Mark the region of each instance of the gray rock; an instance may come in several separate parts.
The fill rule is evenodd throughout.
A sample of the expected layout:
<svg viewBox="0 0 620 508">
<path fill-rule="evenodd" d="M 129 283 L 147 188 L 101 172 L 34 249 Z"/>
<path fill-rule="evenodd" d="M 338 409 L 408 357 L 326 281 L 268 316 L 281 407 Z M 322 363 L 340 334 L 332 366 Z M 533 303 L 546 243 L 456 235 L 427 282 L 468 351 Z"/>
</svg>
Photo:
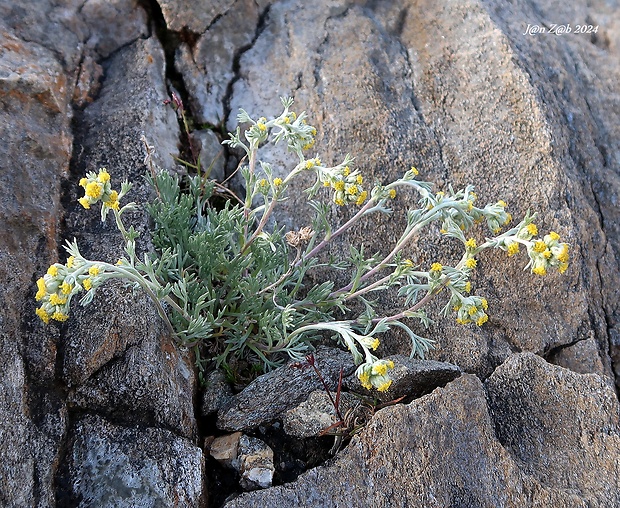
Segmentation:
<svg viewBox="0 0 620 508">
<path fill-rule="evenodd" d="M 242 436 L 242 432 L 237 432 L 217 437 L 212 441 L 209 447 L 209 452 L 210 456 L 223 466 L 234 469 L 238 464 L 240 440 Z"/>
<path fill-rule="evenodd" d="M 349 376 L 346 381 L 346 386 L 353 391 L 364 393 L 369 393 L 374 397 L 385 402 L 394 400 L 400 397 L 417 397 L 429 393 L 437 387 L 445 386 L 449 382 L 461 375 L 461 369 L 457 366 L 449 363 L 430 360 L 416 360 L 402 354 L 384 357 L 394 362 L 394 368 L 388 372 L 393 381 L 388 390 L 384 392 L 379 392 L 375 390 L 369 391 L 364 389 L 356 376 Z"/>
<path fill-rule="evenodd" d="M 233 461 L 241 476 L 239 483 L 244 490 L 251 490 L 262 489 L 270 487 L 272 483 L 275 470 L 273 459 L 273 452 L 269 446 L 259 439 L 250 436 L 242 435 L 239 441 L 239 451 L 237 461 Z"/>
<path fill-rule="evenodd" d="M 299 438 L 317 437 L 327 430 L 340 420 L 337 415 L 332 401 L 325 391 L 314 391 L 309 396 L 307 400 L 285 413 L 282 418 L 283 429 L 287 435 Z M 339 402 L 339 411 L 343 418 L 346 419 L 350 411 L 360 406 L 361 402 L 359 398 L 347 392 L 341 392 Z M 334 403 L 336 400 L 336 392 L 332 393 Z M 338 432 L 342 428 L 334 428 L 333 431 Z"/>
<path fill-rule="evenodd" d="M 197 33 L 203 33 L 215 18 L 224 14 L 227 10 L 231 8 L 231 2 L 226 0 L 201 0 L 197 1 L 187 0 L 157 0 L 160 6 L 167 25 L 168 29 L 181 32 L 184 29 Z"/>
<path fill-rule="evenodd" d="M 0 23 L 21 40 L 48 50 L 57 56 L 58 60 L 70 75 L 79 65 L 83 51 L 83 44 L 88 30 L 79 16 L 79 9 L 84 4 L 84 0 L 70 0 L 59 2 L 52 0 L 25 0 L 18 3 L 3 0 L 0 4 Z M 2 37 L 7 36 L 7 31 L 3 31 Z"/>
<path fill-rule="evenodd" d="M 230 404 L 232 397 L 232 389 L 230 385 L 227 381 L 225 375 L 222 370 L 218 369 L 208 374 L 205 381 L 205 386 L 202 397 L 201 411 L 202 417 L 208 417 L 212 416 L 224 407 Z"/>
<path fill-rule="evenodd" d="M 7 507 L 38 506 L 54 506 L 53 482 L 60 456 L 60 448 L 67 425 L 66 408 L 54 385 L 58 332 L 35 327 L 32 284 L 36 278 L 33 274 L 47 268 L 47 264 L 54 261 L 57 254 L 57 231 L 62 217 L 60 212 L 61 181 L 68 171 L 72 147 L 70 103 L 71 88 L 61 62 L 54 51 L 35 42 L 36 34 L 25 39 L 10 26 L 12 21 L 19 22 L 9 15 L 20 6 L 4 4 L 0 6 L 0 157 L 0 277 L 0 360 L 3 366 L 0 370 L 0 453 L 3 459 L 0 469 L 0 504 Z M 58 41 L 67 33 L 58 31 Z"/>
<path fill-rule="evenodd" d="M 103 58 L 107 58 L 115 51 L 141 37 L 146 37 L 149 33 L 146 14 L 143 8 L 139 6 L 137 0 L 87 0 L 80 10 L 80 14 L 89 30 L 89 36 L 85 43 L 86 47 L 93 50 Z"/>
<path fill-rule="evenodd" d="M 297 367 L 293 362 L 261 376 L 256 379 L 242 391 L 233 397 L 231 405 L 220 411 L 217 421 L 218 428 L 228 431 L 245 431 L 254 429 L 261 425 L 268 424 L 280 418 L 283 413 L 305 400 L 312 391 L 322 388 L 321 382 L 311 367 Z M 341 367 L 344 369 L 344 375 L 348 375 L 355 368 L 350 354 L 337 349 L 321 347 L 315 353 L 316 364 L 329 387 L 333 390 L 336 388 Z"/>
<path fill-rule="evenodd" d="M 203 480 L 204 462 L 201 450 L 186 440 L 160 429 L 135 427 L 127 428 L 115 426 L 97 416 L 87 416 L 77 421 L 71 432 L 65 475 L 67 489 L 65 501 L 80 506 L 121 507 L 155 507 L 200 506 L 204 501 Z"/>
<path fill-rule="evenodd" d="M 218 137 L 213 130 L 199 130 L 192 132 L 192 140 L 196 147 L 199 157 L 202 172 L 207 172 L 208 178 L 215 181 L 222 182 L 225 178 L 225 160 L 224 147 L 222 146 Z"/>
<path fill-rule="evenodd" d="M 293 506 L 309 507 L 380 506 L 470 506 L 495 507 L 538 506 L 611 506 L 620 503 L 620 490 L 616 462 L 620 448 L 620 428 L 618 424 L 618 402 L 612 389 L 597 375 L 580 375 L 549 364 L 534 354 L 511 356 L 489 380 L 485 388 L 475 376 L 466 374 L 407 405 L 390 406 L 377 412 L 365 430 L 353 438 L 349 446 L 328 465 L 308 471 L 292 483 L 263 491 L 244 494 L 227 504 L 227 508 L 258 506 L 282 507 Z"/>
<path fill-rule="evenodd" d="M 72 99 L 75 105 L 79 107 L 84 107 L 93 101 L 100 91 L 100 80 L 103 75 L 103 69 L 99 63 L 90 55 L 86 55 L 80 65 Z"/>
<path fill-rule="evenodd" d="M 243 49 L 248 47 L 255 36 L 260 15 L 258 3 L 252 0 L 236 0 L 231 8 L 213 23 L 191 49 L 188 44 L 182 44 L 177 51 L 175 62 L 176 68 L 183 76 L 186 87 L 190 95 L 192 111 L 198 121 L 218 125 L 225 120 L 225 102 L 228 92 L 229 83 L 235 78 L 235 59 Z"/>
<path fill-rule="evenodd" d="M 608 375 L 604 362 L 601 358 L 601 352 L 594 337 L 592 337 L 566 347 L 559 348 L 558 350 L 550 352 L 546 358 L 549 362 L 571 370 L 581 374 L 592 373 L 606 378 L 609 382 L 613 382 Z"/>
<path fill-rule="evenodd" d="M 619 410 L 617 397 L 613 388 L 602 377 L 592 374 L 578 374 L 566 369 L 550 365 L 536 355 L 525 353 L 512 356 L 486 381 L 490 412 L 494 421 L 497 438 L 525 474 L 549 488 L 578 494 L 589 506 L 612 506 L 620 503 L 620 480 L 616 474 L 620 445 Z"/>
<path fill-rule="evenodd" d="M 144 148 L 139 138 L 144 134 L 149 142 L 157 147 L 158 155 L 154 162 L 165 168 L 173 168 L 174 162 L 170 154 L 176 153 L 179 130 L 174 111 L 163 103 L 167 94 L 164 79 L 164 55 L 159 43 L 153 39 L 138 41 L 118 51 L 104 65 L 105 76 L 99 98 L 76 115 L 76 123 L 80 128 L 76 141 L 78 148 L 76 171 L 79 176 L 104 166 L 109 170 L 114 187 L 127 178 L 135 184 L 125 202 L 134 201 L 143 206 L 150 198 L 151 192 L 143 178 L 147 170 L 144 164 Z M 106 284 L 96 295 L 91 305 L 86 308 L 74 307 L 67 335 L 64 339 L 63 374 L 68 384 L 77 386 L 113 358 L 123 352 L 127 346 L 138 343 L 146 330 L 151 330 L 158 319 L 142 294 L 132 294 L 119 285 Z M 123 254 L 121 238 L 112 219 L 102 224 L 96 211 L 83 209 L 77 202 L 81 189 L 76 185 L 71 185 L 71 207 L 66 217 L 66 233 L 68 238 L 77 237 L 83 255 L 90 259 L 99 259 L 113 263 Z M 132 226 L 141 233 L 136 246 L 141 253 L 150 249 L 148 218 L 145 209 L 127 214 L 126 227 Z"/>
<path fill-rule="evenodd" d="M 69 393 L 68 402 L 83 409 L 96 410 L 99 414 L 110 415 L 116 420 L 129 424 L 137 424 L 166 428 L 193 441 L 197 439 L 197 425 L 194 413 L 194 402 L 196 383 L 192 363 L 187 352 L 183 353 L 174 343 L 165 329 L 151 326 L 142 328 L 143 336 L 139 343 L 128 347 L 121 356 L 112 360 L 105 365 L 82 385 Z M 160 321 L 154 311 L 150 316 L 155 323 Z"/>
</svg>

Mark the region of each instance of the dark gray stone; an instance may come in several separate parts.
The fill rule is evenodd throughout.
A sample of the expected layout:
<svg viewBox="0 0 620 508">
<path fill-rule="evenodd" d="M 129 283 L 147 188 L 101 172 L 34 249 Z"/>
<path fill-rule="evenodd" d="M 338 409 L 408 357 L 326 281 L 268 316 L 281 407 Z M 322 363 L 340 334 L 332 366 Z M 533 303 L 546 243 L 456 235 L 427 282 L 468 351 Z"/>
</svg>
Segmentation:
<svg viewBox="0 0 620 508">
<path fill-rule="evenodd" d="M 309 366 L 299 367 L 292 362 L 269 373 L 260 376 L 238 394 L 234 396 L 229 406 L 219 412 L 217 423 L 218 428 L 228 431 L 246 431 L 254 429 L 261 425 L 266 425 L 280 418 L 283 413 L 305 400 L 311 392 L 322 388 L 322 384 L 313 369 Z M 316 364 L 330 389 L 335 391 L 341 367 L 344 371 L 344 375 L 351 373 L 354 367 L 350 354 L 337 349 L 320 347 L 315 354 Z"/>
<path fill-rule="evenodd" d="M 65 483 L 69 492 L 63 492 L 65 502 L 78 506 L 116 507 L 114 508 L 201 506 L 205 499 L 203 480 L 204 462 L 202 451 L 190 442 L 162 429 L 134 427 L 128 428 L 115 426 L 96 416 L 85 416 L 72 428 L 65 472 Z"/>
</svg>

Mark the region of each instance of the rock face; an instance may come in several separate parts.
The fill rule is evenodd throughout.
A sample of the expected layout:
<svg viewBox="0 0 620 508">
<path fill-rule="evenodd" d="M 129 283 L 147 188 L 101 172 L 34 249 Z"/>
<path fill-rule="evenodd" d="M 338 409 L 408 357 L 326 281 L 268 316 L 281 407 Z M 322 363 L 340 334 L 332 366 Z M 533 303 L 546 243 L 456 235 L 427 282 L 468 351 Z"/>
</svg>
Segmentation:
<svg viewBox="0 0 620 508">
<path fill-rule="evenodd" d="M 101 418 L 87 416 L 75 424 L 71 431 L 73 437 L 70 441 L 67 462 L 63 467 L 68 477 L 60 479 L 67 483 L 67 491 L 57 501 L 65 506 L 115 506 L 122 507 L 151 506 L 198 506 L 201 501 L 204 467 L 202 453 L 199 448 L 167 431 L 149 428 L 121 428 L 111 425 Z"/>
<path fill-rule="evenodd" d="M 172 171 L 183 141 L 173 110 L 164 103 L 174 86 L 184 96 L 207 164 L 218 155 L 210 125 L 232 129 L 239 106 L 256 116 L 278 114 L 280 96 L 291 95 L 317 128 L 316 153 L 332 164 L 351 152 L 367 181 L 395 179 L 413 164 L 437 189 L 474 183 L 481 202 L 505 200 L 516 219 L 529 209 L 539 211 L 538 228 L 557 231 L 571 246 L 571 266 L 565 275 L 534 278 L 521 271 L 526 261 L 493 254 L 480 260 L 473 291 L 489 300 L 490 321 L 484 326 L 469 328 L 440 320 L 423 334 L 438 341 L 424 368 L 408 365 L 394 385 L 413 402 L 383 408 L 333 461 L 306 472 L 293 482 L 241 495 L 226 506 L 559 506 L 620 506 L 620 435 L 618 399 L 613 384 L 620 385 L 620 206 L 620 7 L 615 1 L 534 1 L 519 5 L 503 0 L 471 0 L 367 2 L 336 0 L 188 1 L 0 0 L 0 362 L 0 505 L 9 507 L 100 506 L 206 506 L 208 466 L 204 466 L 200 428 L 253 431 L 276 421 L 322 386 L 311 371 L 279 370 L 234 395 L 223 387 L 202 397 L 204 415 L 197 414 L 199 392 L 191 356 L 173 343 L 148 299 L 114 283 L 102 287 L 90 307 L 74 306 L 68 324 L 43 328 L 34 316 L 34 282 L 53 261 L 65 261 L 64 240 L 76 238 L 84 255 L 112 262 L 123 252 L 114 225 L 77 206 L 78 182 L 85 172 L 107 166 L 116 185 L 126 177 L 137 184 L 128 198 L 142 204 L 149 200 L 141 135 L 156 148 L 156 163 Z M 403 212 L 418 200 L 404 191 L 395 198 L 393 217 L 371 218 L 329 248 L 334 256 L 363 241 L 366 251 L 385 252 L 401 233 Z M 299 229 L 313 218 L 301 192 L 310 182 L 301 178 L 290 186 L 291 197 L 278 212 L 278 222 Z M 415 263 L 450 262 L 456 252 L 452 243 L 422 235 L 407 254 Z M 127 218 L 140 234 L 138 251 L 150 250 L 148 217 L 140 209 Z M 324 374 L 334 390 L 340 365 L 351 360 L 345 352 L 327 353 Z M 407 342 L 397 333 L 382 341 L 382 354 L 409 354 Z M 275 149 L 264 155 L 281 177 L 293 162 Z M 380 300 L 387 313 L 402 307 L 394 294 Z M 218 177 L 234 162 L 225 154 L 213 167 Z M 333 207 L 332 221 L 343 223 L 348 213 Z M 553 24 L 571 25 L 570 33 L 551 33 Z M 229 492 L 209 492 L 210 498 L 224 500 Z M 277 479 L 278 449 L 273 459 Z"/>
<path fill-rule="evenodd" d="M 281 507 L 292 506 L 312 507 L 377 506 L 471 506 L 494 507 L 545 506 L 611 506 L 620 503 L 620 482 L 618 478 L 618 455 L 620 451 L 620 434 L 618 401 L 613 388 L 595 375 L 581 375 L 549 364 L 534 354 L 518 354 L 512 356 L 494 372 L 485 385 L 474 375 L 465 375 L 408 405 L 399 405 L 380 410 L 367 427 L 330 465 L 319 467 L 302 475 L 295 483 L 243 495 L 226 504 L 227 508 L 259 506 Z M 558 426 L 559 421 L 571 423 L 566 427 Z"/>
</svg>

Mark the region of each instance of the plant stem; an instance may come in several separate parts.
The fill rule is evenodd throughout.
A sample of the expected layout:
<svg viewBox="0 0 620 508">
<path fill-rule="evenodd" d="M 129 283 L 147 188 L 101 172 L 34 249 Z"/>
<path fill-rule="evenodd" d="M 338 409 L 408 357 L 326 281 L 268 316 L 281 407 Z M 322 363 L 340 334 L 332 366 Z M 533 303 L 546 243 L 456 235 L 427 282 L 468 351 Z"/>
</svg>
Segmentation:
<svg viewBox="0 0 620 508">
<path fill-rule="evenodd" d="M 351 227 L 360 217 L 364 215 L 366 211 L 372 207 L 373 200 L 371 199 L 348 221 L 342 226 L 337 230 L 330 235 L 328 235 L 308 253 L 303 258 L 309 258 L 314 256 L 320 251 L 332 240 L 343 233 Z M 299 264 L 303 261 L 301 260 L 296 264 Z"/>
</svg>

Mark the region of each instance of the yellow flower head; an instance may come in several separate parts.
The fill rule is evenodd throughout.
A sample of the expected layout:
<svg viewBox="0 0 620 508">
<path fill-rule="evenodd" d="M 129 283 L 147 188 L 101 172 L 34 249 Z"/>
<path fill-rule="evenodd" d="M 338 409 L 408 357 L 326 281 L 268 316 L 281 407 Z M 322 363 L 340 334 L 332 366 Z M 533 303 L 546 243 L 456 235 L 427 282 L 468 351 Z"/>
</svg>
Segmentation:
<svg viewBox="0 0 620 508">
<path fill-rule="evenodd" d="M 431 267 L 430 271 L 433 272 L 441 272 L 443 268 L 442 264 L 441 264 L 437 262 L 431 265 Z"/>
<path fill-rule="evenodd" d="M 63 294 L 67 295 L 68 294 L 72 291 L 73 287 L 72 285 L 66 282 L 63 282 L 61 286 L 61 290 Z"/>
<path fill-rule="evenodd" d="M 544 241 L 540 240 L 539 240 L 534 243 L 533 249 L 535 252 L 542 253 L 547 249 L 547 247 Z"/>
<path fill-rule="evenodd" d="M 359 174 L 357 175 L 356 176 L 356 182 L 359 186 L 360 185 L 363 183 L 363 176 Z"/>
<path fill-rule="evenodd" d="M 357 195 L 359 191 L 356 185 L 351 185 L 346 189 L 346 193 L 353 196 Z"/>
<path fill-rule="evenodd" d="M 556 241 L 560 239 L 560 235 L 553 231 L 552 230 L 549 234 L 549 236 L 552 241 Z"/>
<path fill-rule="evenodd" d="M 498 201 L 497 205 L 503 208 L 507 207 L 506 201 L 505 203 L 503 200 L 499 200 L 501 201 Z"/>
<path fill-rule="evenodd" d="M 370 374 L 368 371 L 364 370 L 358 374 L 358 377 L 363 387 L 367 389 L 371 389 L 373 387 L 372 386 L 370 382 Z"/>
<path fill-rule="evenodd" d="M 273 182 L 275 186 L 279 186 L 282 185 L 283 181 L 281 178 L 275 178 Z"/>
<path fill-rule="evenodd" d="M 529 224 L 526 228 L 527 231 L 530 235 L 535 236 L 538 234 L 538 230 L 536 225 L 532 223 L 533 224 Z"/>
<path fill-rule="evenodd" d="M 83 198 L 79 198 L 78 201 L 85 209 L 90 209 L 90 204 L 87 198 L 85 197 L 81 197 Z"/>
<path fill-rule="evenodd" d="M 48 268 L 47 273 L 47 274 L 53 277 L 57 276 L 58 272 L 58 267 L 54 265 L 52 265 Z"/>
<path fill-rule="evenodd" d="M 67 320 L 69 316 L 68 315 L 61 312 L 56 311 L 51 317 L 53 319 L 60 322 L 63 322 Z"/>
<path fill-rule="evenodd" d="M 395 198 L 397 193 L 395 189 L 390 189 L 389 191 L 389 195 L 391 199 L 393 199 Z"/>
<path fill-rule="evenodd" d="M 388 368 L 387 364 L 383 363 L 381 363 L 373 365 L 372 369 L 372 373 L 373 375 L 384 376 L 387 372 Z"/>
<path fill-rule="evenodd" d="M 84 280 L 82 284 L 83 284 L 84 290 L 85 288 L 88 292 L 92 287 L 92 282 L 90 278 L 88 278 Z"/>
<path fill-rule="evenodd" d="M 508 256 L 512 256 L 519 252 L 519 244 L 515 242 L 507 246 L 507 252 Z"/>
<path fill-rule="evenodd" d="M 66 303 L 67 299 L 61 297 L 55 293 L 51 295 L 49 300 L 51 305 L 55 305 L 55 306 L 59 305 L 63 305 Z"/>
<path fill-rule="evenodd" d="M 42 277 L 37 280 L 37 286 L 38 290 L 34 298 L 38 301 L 42 299 L 46 294 L 46 286 L 45 281 Z"/>
<path fill-rule="evenodd" d="M 84 177 L 80 179 L 79 184 L 81 186 L 85 188 L 88 182 L 88 179 Z"/>
<path fill-rule="evenodd" d="M 362 205 L 365 201 L 367 197 L 367 191 L 362 191 L 356 201 L 356 205 Z"/>
<path fill-rule="evenodd" d="M 37 308 L 35 312 L 38 317 L 46 324 L 48 324 L 50 320 L 50 316 L 49 315 L 43 307 L 39 307 L 41 308 Z"/>
<path fill-rule="evenodd" d="M 419 175 L 419 171 L 413 166 L 411 166 L 410 170 L 415 176 Z"/>
<path fill-rule="evenodd" d="M 99 274 L 100 273 L 100 269 L 96 266 L 91 266 L 89 269 L 89 273 L 91 276 L 95 276 Z"/>
<path fill-rule="evenodd" d="M 344 166 L 346 167 L 343 170 L 343 176 L 347 177 L 350 173 L 350 168 L 348 166 Z"/>
<path fill-rule="evenodd" d="M 335 190 L 338 191 L 344 191 L 345 187 L 345 182 L 341 180 L 338 180 L 334 185 Z"/>
<path fill-rule="evenodd" d="M 93 181 L 87 184 L 85 191 L 86 192 L 86 196 L 90 197 L 94 199 L 99 199 L 102 195 L 103 191 L 103 187 L 101 183 Z"/>
<path fill-rule="evenodd" d="M 557 259 L 562 263 L 567 263 L 569 259 L 568 245 L 566 244 L 562 244 L 561 252 L 557 255 Z"/>
<path fill-rule="evenodd" d="M 470 258 L 466 260 L 465 265 L 468 268 L 472 269 L 476 267 L 477 265 L 477 260 L 474 258 Z"/>
<path fill-rule="evenodd" d="M 537 266 L 532 269 L 532 273 L 539 275 L 546 275 L 546 270 L 545 266 L 539 265 L 541 266 Z"/>
<path fill-rule="evenodd" d="M 106 183 L 110 181 L 110 176 L 106 169 L 102 168 L 100 170 L 97 178 L 99 182 L 104 183 Z"/>
<path fill-rule="evenodd" d="M 69 268 L 73 268 L 75 260 L 74 256 L 69 256 L 71 257 L 67 258 L 66 266 Z"/>
<path fill-rule="evenodd" d="M 383 392 L 388 390 L 392 383 L 392 381 L 391 379 L 379 385 L 377 388 L 378 391 Z"/>
<path fill-rule="evenodd" d="M 475 249 L 477 246 L 476 240 L 474 238 L 470 238 L 465 242 L 465 246 L 471 249 Z"/>
</svg>

